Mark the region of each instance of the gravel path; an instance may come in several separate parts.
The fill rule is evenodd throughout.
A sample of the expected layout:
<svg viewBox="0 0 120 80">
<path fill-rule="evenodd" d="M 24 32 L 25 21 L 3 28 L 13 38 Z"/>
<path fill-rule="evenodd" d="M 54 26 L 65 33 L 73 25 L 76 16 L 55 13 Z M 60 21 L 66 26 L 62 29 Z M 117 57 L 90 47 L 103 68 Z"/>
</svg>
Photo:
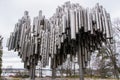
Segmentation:
<svg viewBox="0 0 120 80">
<path fill-rule="evenodd" d="M 74 78 L 76 79 L 73 78 L 69 79 L 71 78 L 67 79 L 69 78 L 60 79 L 62 78 L 57 78 L 54 80 L 79 80 L 79 78 Z M 92 79 L 87 78 L 87 79 L 84 80 L 118 80 L 116 79 Z M 41 78 L 37 78 L 34 80 L 53 80 L 50 78 L 43 78 L 39 79 Z M 29 79 L 22 79 L 25 80 L 31 80 Z"/>
<path fill-rule="evenodd" d="M 6 77 L 4 78 L 3 76 L 2 80 L 30 80 L 30 78 L 23 79 L 19 79 L 17 78 L 18 79 L 9 78 L 11 77 Z M 57 78 L 54 80 L 79 80 L 79 78 L 74 78 L 76 79 L 73 78 L 69 79 L 71 78 L 67 79 L 69 78 Z M 116 79 L 91 79 L 87 78 L 84 80 L 118 80 Z M 50 78 L 37 78 L 34 80 L 53 80 Z"/>
</svg>

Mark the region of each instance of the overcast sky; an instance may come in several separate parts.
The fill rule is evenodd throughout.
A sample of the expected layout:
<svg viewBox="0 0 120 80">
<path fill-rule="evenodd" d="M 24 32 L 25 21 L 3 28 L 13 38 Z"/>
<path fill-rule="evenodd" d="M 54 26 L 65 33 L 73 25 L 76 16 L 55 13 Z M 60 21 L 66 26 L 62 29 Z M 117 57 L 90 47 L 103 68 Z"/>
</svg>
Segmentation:
<svg viewBox="0 0 120 80">
<path fill-rule="evenodd" d="M 34 19 L 32 18 L 38 15 L 38 11 L 41 10 L 42 10 L 43 14 L 47 18 L 51 17 L 55 11 L 58 5 L 59 6 L 63 4 L 65 3 L 63 2 L 69 1 L 67 0 L 0 0 L 0 36 L 1 34 L 4 38 L 3 43 L 3 68 L 5 68 L 9 66 L 12 66 L 14 68 L 23 68 L 23 63 L 21 63 L 21 59 L 17 56 L 17 53 L 7 51 L 7 50 L 6 46 L 5 48 L 6 40 L 9 36 L 11 31 L 12 32 L 13 31 L 15 23 L 22 17 L 25 10 L 29 11 L 29 16 L 30 14 L 31 19 Z M 70 1 L 73 3 L 78 3 L 84 7 L 86 8 L 87 7 L 91 7 L 91 8 L 95 6 L 96 3 L 100 3 L 98 4 L 103 5 L 104 9 L 105 7 L 108 13 L 109 12 L 111 15 L 111 19 L 114 20 L 114 18 L 120 17 L 120 0 L 69 0 Z"/>
</svg>

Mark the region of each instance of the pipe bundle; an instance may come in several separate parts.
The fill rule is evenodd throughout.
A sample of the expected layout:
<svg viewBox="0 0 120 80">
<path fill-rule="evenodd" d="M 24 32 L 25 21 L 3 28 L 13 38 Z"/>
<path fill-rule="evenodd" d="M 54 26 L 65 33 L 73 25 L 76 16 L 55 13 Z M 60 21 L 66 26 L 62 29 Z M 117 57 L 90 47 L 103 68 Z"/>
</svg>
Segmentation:
<svg viewBox="0 0 120 80">
<path fill-rule="evenodd" d="M 85 68 L 87 63 L 90 59 L 90 54 L 96 50 L 99 50 L 102 46 L 103 42 L 107 44 L 107 42 L 111 43 L 112 36 L 111 32 L 112 28 L 110 17 L 110 15 L 101 5 L 97 4 L 96 4 L 94 8 L 84 8 L 78 4 L 74 4 L 69 2 L 67 2 L 61 6 L 59 6 L 54 14 L 50 19 L 46 19 L 44 15 L 42 15 L 42 11 L 39 11 L 39 15 L 33 19 L 33 25 L 31 25 L 31 21 L 27 11 L 25 11 L 24 16 L 16 23 L 14 31 L 11 34 L 8 43 L 8 50 L 14 50 L 18 52 L 24 63 L 25 68 L 30 69 L 32 65 L 37 65 L 39 59 L 42 63 L 43 68 L 44 67 L 49 64 L 49 57 L 51 57 L 51 68 L 56 68 L 64 62 L 66 61 L 68 53 L 70 56 L 72 62 L 73 57 L 81 55 L 80 60 L 81 58 L 82 63 L 81 63 L 83 68 Z"/>
</svg>

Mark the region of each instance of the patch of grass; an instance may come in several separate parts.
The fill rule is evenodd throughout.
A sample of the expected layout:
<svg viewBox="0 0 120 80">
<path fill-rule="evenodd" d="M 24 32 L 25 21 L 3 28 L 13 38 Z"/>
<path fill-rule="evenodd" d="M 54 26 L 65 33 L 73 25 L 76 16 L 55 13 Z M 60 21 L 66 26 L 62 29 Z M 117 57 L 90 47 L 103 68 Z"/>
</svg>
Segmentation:
<svg viewBox="0 0 120 80">
<path fill-rule="evenodd" d="M 21 80 L 21 78 L 13 78 L 10 80 Z"/>
</svg>

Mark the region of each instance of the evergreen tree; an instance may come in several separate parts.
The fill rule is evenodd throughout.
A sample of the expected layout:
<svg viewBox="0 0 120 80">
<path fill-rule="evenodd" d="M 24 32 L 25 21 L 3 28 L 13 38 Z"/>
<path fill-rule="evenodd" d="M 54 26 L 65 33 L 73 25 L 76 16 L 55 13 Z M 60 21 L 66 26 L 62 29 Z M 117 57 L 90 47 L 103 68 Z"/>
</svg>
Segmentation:
<svg viewBox="0 0 120 80">
<path fill-rule="evenodd" d="M 2 39 L 3 39 L 0 35 L 0 76 L 1 78 L 2 68 L 2 53 L 3 55 L 2 46 Z"/>
</svg>

